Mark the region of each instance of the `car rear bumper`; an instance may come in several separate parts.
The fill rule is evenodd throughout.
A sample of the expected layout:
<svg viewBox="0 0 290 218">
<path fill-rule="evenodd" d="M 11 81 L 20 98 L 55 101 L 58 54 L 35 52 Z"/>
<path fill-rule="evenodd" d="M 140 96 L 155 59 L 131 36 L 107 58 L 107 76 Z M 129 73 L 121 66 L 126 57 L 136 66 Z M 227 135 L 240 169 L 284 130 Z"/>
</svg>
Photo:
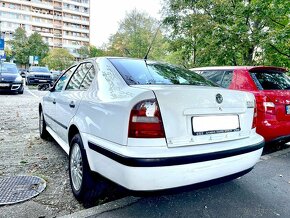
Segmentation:
<svg viewBox="0 0 290 218">
<path fill-rule="evenodd" d="M 97 141 L 93 142 L 93 137 L 86 134 L 81 134 L 85 145 L 89 163 L 92 171 L 96 171 L 102 175 L 128 189 L 136 191 L 147 191 L 160 190 L 184 186 L 208 181 L 223 177 L 244 171 L 253 167 L 259 159 L 263 150 L 264 142 L 262 137 L 258 135 L 247 139 L 224 142 L 232 144 L 233 149 L 197 154 L 173 156 L 152 157 L 154 150 L 159 148 L 152 148 L 152 153 L 147 155 L 151 158 L 146 158 L 144 154 L 139 157 L 133 152 L 127 151 L 133 148 L 124 147 L 123 153 L 118 152 L 105 148 L 104 145 L 100 146 Z M 216 146 L 222 146 L 223 143 L 216 143 Z M 178 150 L 183 148 L 174 148 Z"/>
<path fill-rule="evenodd" d="M 288 121 L 281 121 L 283 122 L 275 121 L 266 121 L 257 125 L 257 133 L 263 136 L 265 140 L 266 143 L 273 143 L 277 142 L 284 141 L 285 143 L 290 141 L 290 122 Z"/>
</svg>

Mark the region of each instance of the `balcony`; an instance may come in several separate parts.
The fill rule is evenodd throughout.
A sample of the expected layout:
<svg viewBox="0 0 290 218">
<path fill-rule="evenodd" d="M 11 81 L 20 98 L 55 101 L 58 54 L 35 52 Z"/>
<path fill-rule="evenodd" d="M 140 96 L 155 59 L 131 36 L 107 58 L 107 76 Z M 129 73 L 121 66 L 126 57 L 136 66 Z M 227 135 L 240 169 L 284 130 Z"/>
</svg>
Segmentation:
<svg viewBox="0 0 290 218">
<path fill-rule="evenodd" d="M 62 34 L 60 33 L 54 33 L 54 37 L 58 38 L 62 38 Z"/>
<path fill-rule="evenodd" d="M 55 15 L 54 14 L 53 19 L 58 20 L 62 20 L 62 16 L 58 16 Z"/>
<path fill-rule="evenodd" d="M 62 11 L 62 6 L 54 6 L 53 8 L 55 9 L 53 10 Z"/>
<path fill-rule="evenodd" d="M 58 24 L 54 24 L 53 27 L 56 29 L 62 29 L 62 25 Z"/>
<path fill-rule="evenodd" d="M 54 46 L 57 47 L 62 47 L 64 45 L 61 43 L 54 43 Z"/>
</svg>

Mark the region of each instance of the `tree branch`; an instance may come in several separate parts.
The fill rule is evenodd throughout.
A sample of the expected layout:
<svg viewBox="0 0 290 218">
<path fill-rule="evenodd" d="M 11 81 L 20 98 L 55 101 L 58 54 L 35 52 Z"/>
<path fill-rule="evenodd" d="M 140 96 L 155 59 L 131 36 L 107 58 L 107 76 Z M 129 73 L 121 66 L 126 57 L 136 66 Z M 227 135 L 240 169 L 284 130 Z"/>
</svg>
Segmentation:
<svg viewBox="0 0 290 218">
<path fill-rule="evenodd" d="M 271 21 L 283 27 L 287 27 L 283 24 L 282 24 L 279 22 L 275 20 L 270 17 L 268 17 Z"/>
<path fill-rule="evenodd" d="M 281 54 L 289 58 L 290 58 L 290 55 L 280 51 L 280 50 L 273 45 L 269 43 L 270 46 L 280 54 Z"/>
</svg>

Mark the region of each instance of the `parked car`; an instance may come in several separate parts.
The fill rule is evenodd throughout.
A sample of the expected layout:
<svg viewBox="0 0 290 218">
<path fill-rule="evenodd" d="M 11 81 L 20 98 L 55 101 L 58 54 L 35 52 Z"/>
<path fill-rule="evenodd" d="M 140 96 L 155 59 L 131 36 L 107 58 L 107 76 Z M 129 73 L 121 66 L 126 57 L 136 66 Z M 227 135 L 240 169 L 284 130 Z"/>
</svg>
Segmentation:
<svg viewBox="0 0 290 218">
<path fill-rule="evenodd" d="M 52 75 L 52 80 L 55 81 L 59 78 L 58 77 L 63 73 L 60 71 L 51 71 Z"/>
<path fill-rule="evenodd" d="M 259 159 L 263 149 L 264 141 L 262 137 L 256 133 L 254 120 L 255 102 L 253 94 L 239 91 L 232 91 L 216 87 L 213 83 L 190 71 L 182 68 L 164 63 L 140 59 L 100 57 L 86 60 L 67 70 L 44 97 L 39 105 L 39 129 L 41 138 L 45 138 L 50 134 L 69 156 L 69 173 L 72 190 L 75 197 L 81 201 L 89 201 L 101 192 L 102 186 L 97 186 L 98 180 L 91 175 L 93 171 L 128 189 L 138 191 L 159 190 L 199 183 L 227 176 L 240 176 L 251 170 Z"/>
<path fill-rule="evenodd" d="M 290 141 L 290 79 L 286 74 L 287 70 L 283 68 L 258 66 L 257 67 L 251 66 L 253 67 L 216 67 L 196 68 L 190 69 L 193 71 L 199 73 L 206 78 L 225 88 L 248 91 L 255 95 L 257 106 L 257 132 L 264 137 L 266 142 L 271 143 L 284 143 Z"/>
<path fill-rule="evenodd" d="M 0 91 L 3 92 L 7 92 L 14 93 L 23 94 L 24 91 L 23 80 L 19 73 L 16 65 L 12 63 L 4 62 L 0 62 Z"/>
<path fill-rule="evenodd" d="M 19 68 L 18 70 L 20 75 L 21 75 L 22 78 L 26 78 L 27 70 L 23 68 Z"/>
<path fill-rule="evenodd" d="M 33 84 L 48 83 L 52 83 L 53 80 L 52 75 L 52 74 L 47 67 L 31 66 L 33 67 L 30 67 L 26 75 L 26 84 L 28 85 Z"/>
</svg>

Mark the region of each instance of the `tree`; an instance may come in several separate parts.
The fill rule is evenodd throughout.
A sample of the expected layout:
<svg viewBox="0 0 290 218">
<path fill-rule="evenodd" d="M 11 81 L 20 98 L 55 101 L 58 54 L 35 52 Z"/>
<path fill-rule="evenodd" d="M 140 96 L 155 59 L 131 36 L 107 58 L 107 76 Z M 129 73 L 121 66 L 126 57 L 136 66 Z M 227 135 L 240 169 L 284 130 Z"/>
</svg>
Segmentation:
<svg viewBox="0 0 290 218">
<path fill-rule="evenodd" d="M 49 51 L 47 56 L 43 59 L 43 63 L 47 65 L 50 69 L 59 70 L 63 70 L 67 68 L 74 63 L 74 56 L 69 53 L 68 50 L 67 50 L 63 48 L 54 48 Z"/>
<path fill-rule="evenodd" d="M 105 51 L 103 51 L 103 50 L 96 47 L 92 45 L 88 45 L 90 46 L 82 46 L 79 50 L 80 57 L 83 59 L 87 58 L 96 57 L 104 56 L 105 55 Z"/>
<path fill-rule="evenodd" d="M 26 31 L 20 27 L 15 30 L 15 31 L 13 40 L 11 40 L 7 43 L 11 45 L 11 49 L 16 62 L 17 63 L 27 65 L 29 60 L 28 55 L 29 57 L 28 39 L 26 35 Z"/>
<path fill-rule="evenodd" d="M 15 58 L 15 62 L 20 64 L 27 65 L 29 62 L 29 56 L 39 56 L 41 63 L 41 61 L 46 55 L 49 50 L 49 48 L 48 44 L 43 42 L 42 37 L 39 33 L 34 33 L 27 37 L 26 32 L 24 29 L 19 27 L 15 31 L 13 39 L 8 42 L 11 46 L 12 54 Z"/>
<path fill-rule="evenodd" d="M 47 43 L 43 42 L 42 37 L 39 33 L 35 32 L 29 36 L 28 41 L 28 52 L 29 56 L 38 56 L 41 62 L 42 60 L 47 54 L 49 50 L 49 47 Z"/>
<path fill-rule="evenodd" d="M 127 14 L 126 14 L 125 18 L 120 22 L 118 30 L 115 34 L 110 37 L 108 47 L 108 55 L 117 56 L 126 56 L 140 58 L 144 58 L 144 57 L 155 34 L 157 30 L 156 38 L 152 47 L 149 57 L 156 59 L 161 59 L 165 52 L 161 49 L 164 43 L 164 39 L 161 32 L 158 28 L 159 24 L 158 22 L 147 14 L 134 10 Z"/>
<path fill-rule="evenodd" d="M 272 64 L 284 66 L 289 66 L 289 22 L 287 1 L 277 0 L 237 0 L 233 1 L 217 0 L 206 0 L 202 1 L 186 0 L 164 0 L 164 11 L 165 15 L 164 22 L 167 26 L 170 32 L 169 36 L 170 40 L 170 52 L 181 54 L 183 64 L 189 67 L 207 65 L 242 65 L 265 64 Z"/>
</svg>

